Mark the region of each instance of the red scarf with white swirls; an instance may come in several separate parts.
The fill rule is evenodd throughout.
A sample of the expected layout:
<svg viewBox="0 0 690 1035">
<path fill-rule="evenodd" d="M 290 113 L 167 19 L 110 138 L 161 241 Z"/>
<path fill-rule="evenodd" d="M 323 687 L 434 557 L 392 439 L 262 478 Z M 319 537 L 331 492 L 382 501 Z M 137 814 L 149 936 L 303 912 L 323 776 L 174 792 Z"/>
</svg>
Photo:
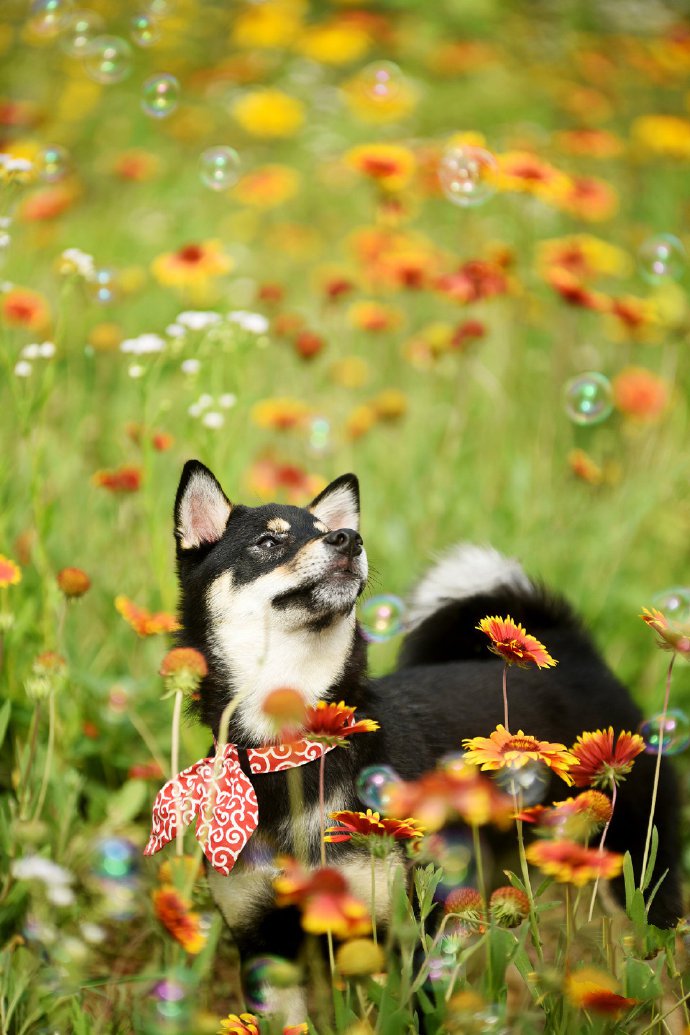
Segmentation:
<svg viewBox="0 0 690 1035">
<path fill-rule="evenodd" d="M 251 782 L 240 766 L 237 745 L 226 744 L 221 754 L 200 760 L 168 781 L 157 794 L 152 810 L 152 831 L 143 855 L 152 856 L 177 836 L 178 822 L 184 826 L 197 817 L 195 835 L 211 865 L 224 876 L 229 874 L 243 849 L 258 826 L 259 816 L 256 794 Z M 256 775 L 287 770 L 321 758 L 333 746 L 303 738 L 290 743 L 247 749 L 249 769 Z"/>
</svg>

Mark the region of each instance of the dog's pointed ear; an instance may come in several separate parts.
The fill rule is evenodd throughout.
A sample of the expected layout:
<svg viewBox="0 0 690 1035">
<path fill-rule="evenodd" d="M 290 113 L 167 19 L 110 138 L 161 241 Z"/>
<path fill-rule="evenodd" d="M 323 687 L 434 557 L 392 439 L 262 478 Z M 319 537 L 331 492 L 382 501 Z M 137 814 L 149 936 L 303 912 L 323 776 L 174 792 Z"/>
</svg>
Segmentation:
<svg viewBox="0 0 690 1035">
<path fill-rule="evenodd" d="M 332 482 L 313 500 L 308 509 L 312 515 L 332 530 L 343 528 L 358 530 L 360 519 L 360 508 L 359 485 L 357 477 L 353 474 L 345 474 Z"/>
<path fill-rule="evenodd" d="M 175 535 L 180 550 L 188 550 L 215 543 L 222 537 L 232 510 L 232 506 L 214 475 L 207 467 L 197 460 L 190 460 L 184 466 L 177 492 L 174 509 Z"/>
</svg>

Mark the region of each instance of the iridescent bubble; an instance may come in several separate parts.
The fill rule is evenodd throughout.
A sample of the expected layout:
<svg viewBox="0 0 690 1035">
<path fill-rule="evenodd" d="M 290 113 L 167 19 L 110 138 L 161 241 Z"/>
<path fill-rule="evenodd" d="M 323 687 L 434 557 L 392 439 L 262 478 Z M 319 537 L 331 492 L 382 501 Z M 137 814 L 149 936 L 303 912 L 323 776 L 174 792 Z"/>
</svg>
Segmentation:
<svg viewBox="0 0 690 1035">
<path fill-rule="evenodd" d="M 72 5 L 71 0 L 32 0 L 29 11 L 29 23 L 31 31 L 37 35 L 47 38 L 54 37 L 63 30 L 69 17 Z"/>
<path fill-rule="evenodd" d="M 664 717 L 663 712 L 641 723 L 639 731 L 645 742 L 645 749 L 647 753 L 656 755 L 661 750 L 662 755 L 676 755 L 687 749 L 690 744 L 690 719 L 683 711 L 676 709 L 669 709 Z"/>
<path fill-rule="evenodd" d="M 330 422 L 326 417 L 320 416 L 316 416 L 311 419 L 308 424 L 308 442 L 310 451 L 314 454 L 319 455 L 327 452 L 330 446 L 331 438 L 331 426 Z"/>
<path fill-rule="evenodd" d="M 232 148 L 225 146 L 217 146 L 205 150 L 200 157 L 200 174 L 203 183 L 212 190 L 219 191 L 225 190 L 234 185 L 239 177 L 240 161 L 238 153 Z"/>
<path fill-rule="evenodd" d="M 95 271 L 93 276 L 88 282 L 88 289 L 94 301 L 102 305 L 107 305 L 116 300 L 118 294 L 117 277 L 116 272 L 109 268 L 100 268 Z"/>
<path fill-rule="evenodd" d="M 152 46 L 160 39 L 160 33 L 155 18 L 146 12 L 140 12 L 131 19 L 131 24 L 130 33 L 133 40 L 138 46 L 145 48 Z"/>
<path fill-rule="evenodd" d="M 384 642 L 391 639 L 402 632 L 406 608 L 402 599 L 392 594 L 381 594 L 373 597 L 361 606 L 359 617 L 359 622 L 362 637 L 369 642 Z"/>
<path fill-rule="evenodd" d="M 116 837 L 108 837 L 97 842 L 94 851 L 93 873 L 97 876 L 112 880 L 127 880 L 137 875 L 140 867 L 139 860 L 140 853 L 139 848 L 127 839 Z"/>
<path fill-rule="evenodd" d="M 603 374 L 596 372 L 585 372 L 569 380 L 564 387 L 563 395 L 565 411 L 570 419 L 575 423 L 581 425 L 595 425 L 606 419 L 613 410 L 613 395 L 610 382 Z"/>
<path fill-rule="evenodd" d="M 249 1010 L 260 1012 L 271 1012 L 276 989 L 292 987 L 300 982 L 300 973 L 296 965 L 281 957 L 268 955 L 250 959 L 243 968 L 242 974 L 246 1003 Z"/>
<path fill-rule="evenodd" d="M 405 78 L 400 68 L 392 62 L 386 61 L 377 61 L 365 66 L 358 75 L 357 78 L 363 90 L 371 101 L 383 105 L 397 97 L 405 84 Z"/>
<path fill-rule="evenodd" d="M 85 53 L 85 68 L 89 76 L 97 82 L 107 85 L 118 83 L 126 78 L 131 73 L 132 59 L 132 48 L 127 41 L 119 37 L 108 35 L 102 35 L 94 38 L 86 48 Z"/>
<path fill-rule="evenodd" d="M 70 163 L 70 158 L 68 152 L 62 147 L 58 145 L 48 145 L 42 150 L 39 161 L 40 176 L 43 181 L 50 183 L 56 182 L 64 178 L 68 174 Z"/>
<path fill-rule="evenodd" d="M 497 167 L 497 161 L 491 153 L 482 148 L 468 145 L 448 147 L 440 159 L 438 172 L 439 180 L 446 197 L 455 204 L 462 207 L 473 207 L 481 204 L 493 195 L 495 190 L 492 180 L 492 174 Z"/>
<path fill-rule="evenodd" d="M 471 883 L 475 873 L 471 835 L 467 831 L 454 827 L 449 827 L 441 831 L 428 835 L 424 843 L 424 855 L 443 869 L 443 876 L 434 896 L 437 901 L 444 901 L 453 889 Z"/>
<path fill-rule="evenodd" d="M 662 612 L 674 630 L 685 631 L 690 629 L 690 587 L 674 587 L 657 593 L 651 601 L 654 608 Z"/>
<path fill-rule="evenodd" d="M 400 782 L 400 778 L 393 768 L 387 765 L 376 765 L 363 768 L 358 774 L 356 782 L 356 792 L 361 801 L 369 808 L 379 812 L 385 812 L 390 800 L 388 789 L 389 785 Z"/>
<path fill-rule="evenodd" d="M 168 978 L 159 982 L 152 988 L 151 993 L 156 1005 L 156 1012 L 164 1019 L 168 1021 L 178 1021 L 187 1013 L 187 1005 L 185 1001 L 187 994 L 187 989 L 183 983 L 173 978 Z"/>
<path fill-rule="evenodd" d="M 530 760 L 523 766 L 508 765 L 492 774 L 497 785 L 506 794 L 517 797 L 519 805 L 526 807 L 540 803 L 546 796 L 550 782 L 551 772 L 546 764 L 538 760 Z"/>
<path fill-rule="evenodd" d="M 683 243 L 675 236 L 671 234 L 660 234 L 649 239 L 642 244 L 638 253 L 639 266 L 643 277 L 650 283 L 657 284 L 669 280 L 678 280 L 683 275 L 687 262 L 687 254 Z"/>
<path fill-rule="evenodd" d="M 105 25 L 104 19 L 98 12 L 87 10 L 78 10 L 72 12 L 67 18 L 60 39 L 60 46 L 64 53 L 71 57 L 83 57 L 94 38 L 101 33 Z"/>
<path fill-rule="evenodd" d="M 154 76 L 146 80 L 143 86 L 141 105 L 142 109 L 146 114 L 155 118 L 165 118 L 174 112 L 178 106 L 180 91 L 180 86 L 176 77 L 167 73 Z"/>
</svg>

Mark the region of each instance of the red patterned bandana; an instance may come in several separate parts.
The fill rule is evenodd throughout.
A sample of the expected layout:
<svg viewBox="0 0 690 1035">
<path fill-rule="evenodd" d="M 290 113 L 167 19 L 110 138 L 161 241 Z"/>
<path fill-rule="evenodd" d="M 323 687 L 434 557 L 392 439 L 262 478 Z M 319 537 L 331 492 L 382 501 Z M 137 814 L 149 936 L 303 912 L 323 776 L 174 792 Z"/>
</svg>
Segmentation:
<svg viewBox="0 0 690 1035">
<path fill-rule="evenodd" d="M 197 817 L 195 835 L 211 865 L 223 875 L 228 875 L 258 824 L 258 803 L 252 783 L 240 767 L 238 749 L 234 744 L 227 744 L 221 755 L 202 759 L 167 782 L 158 793 L 153 806 L 151 836 L 143 854 L 152 856 L 177 836 L 178 822 L 185 826 Z M 304 738 L 282 745 L 274 745 L 247 750 L 249 768 L 254 775 L 283 771 L 321 758 L 332 746 Z"/>
</svg>

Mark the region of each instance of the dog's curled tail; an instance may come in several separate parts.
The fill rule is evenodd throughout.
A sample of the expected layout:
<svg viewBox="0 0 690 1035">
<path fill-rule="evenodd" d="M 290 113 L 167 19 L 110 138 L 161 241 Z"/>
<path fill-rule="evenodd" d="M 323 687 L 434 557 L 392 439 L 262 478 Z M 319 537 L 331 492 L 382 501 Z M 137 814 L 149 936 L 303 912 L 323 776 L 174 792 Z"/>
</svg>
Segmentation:
<svg viewBox="0 0 690 1035">
<path fill-rule="evenodd" d="M 475 628 L 484 616 L 510 617 L 524 626 L 527 632 L 539 638 L 557 629 L 582 632 L 579 620 L 564 599 L 547 591 L 541 584 L 527 576 L 519 562 L 503 555 L 491 547 L 461 542 L 444 552 L 412 591 L 408 603 L 407 633 L 399 660 L 399 666 L 439 664 L 470 658 L 491 659 L 486 635 Z"/>
</svg>

